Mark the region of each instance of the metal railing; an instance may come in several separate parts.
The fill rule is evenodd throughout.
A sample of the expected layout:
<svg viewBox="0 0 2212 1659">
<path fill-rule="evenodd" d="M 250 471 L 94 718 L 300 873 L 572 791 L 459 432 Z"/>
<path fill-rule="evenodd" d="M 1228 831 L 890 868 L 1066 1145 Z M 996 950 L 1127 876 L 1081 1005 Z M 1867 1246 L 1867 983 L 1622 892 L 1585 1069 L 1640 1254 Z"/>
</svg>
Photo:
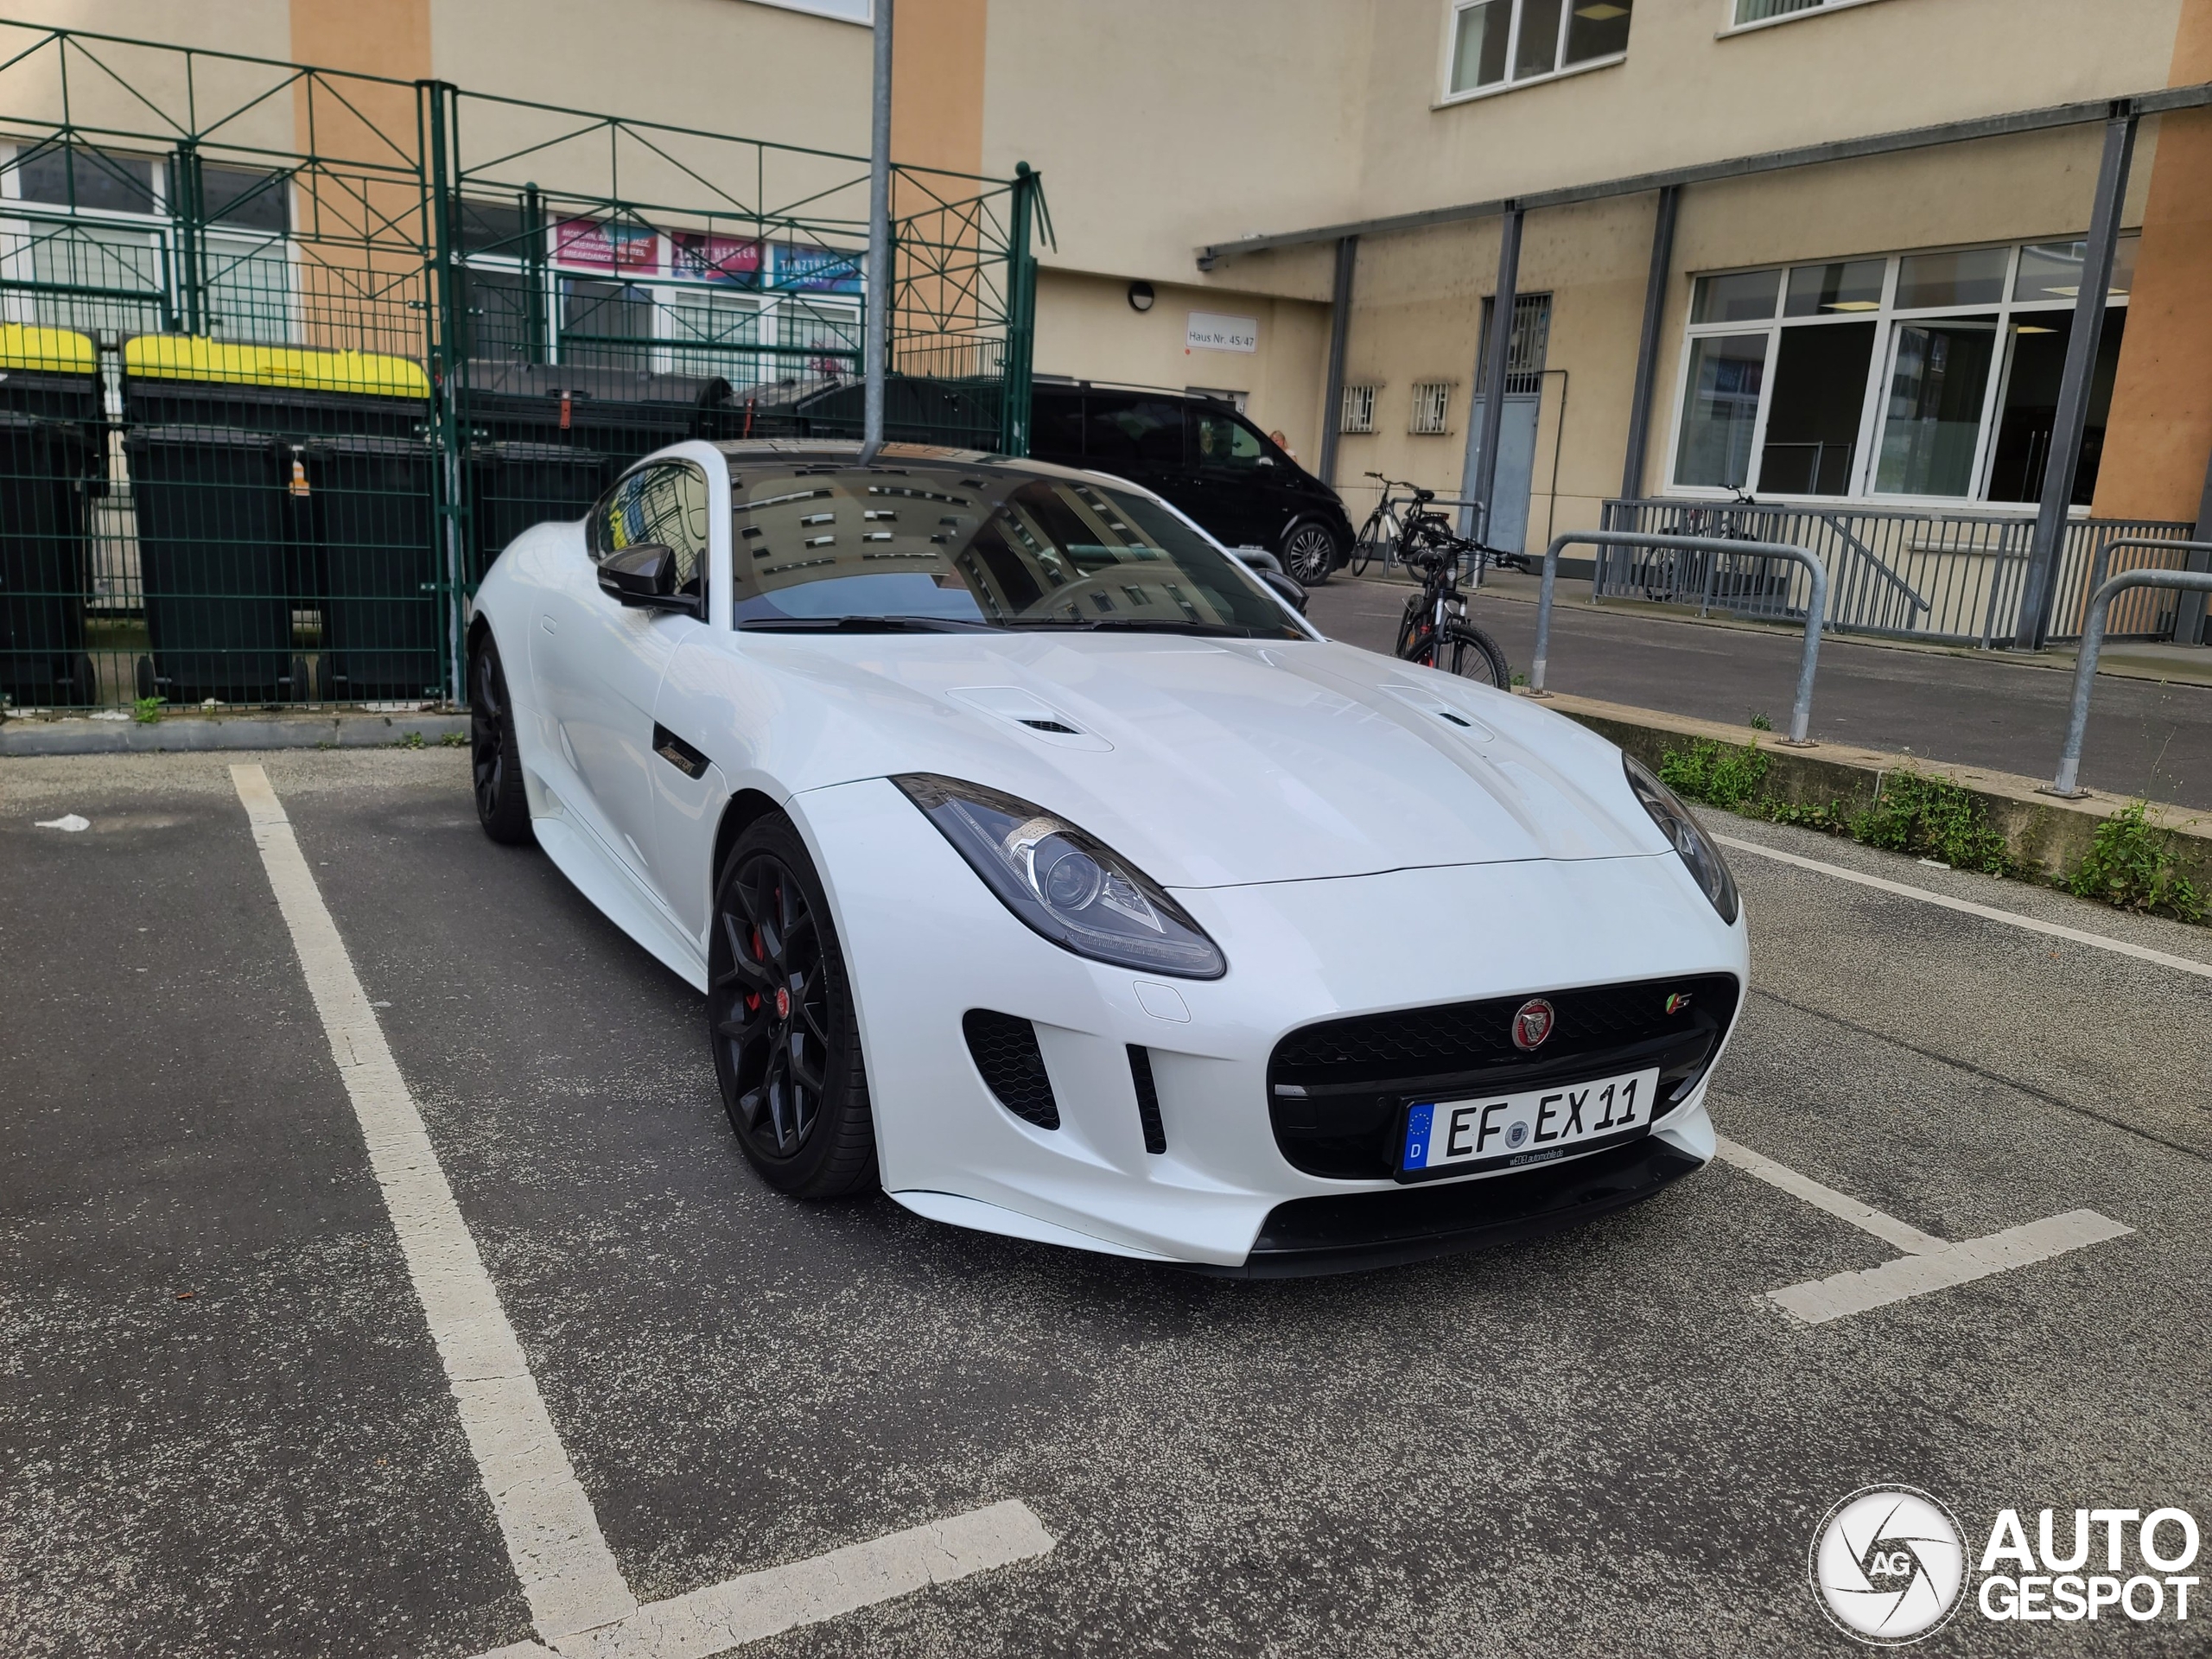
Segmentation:
<svg viewBox="0 0 2212 1659">
<path fill-rule="evenodd" d="M 2117 595 L 2128 589 L 2176 592 L 2194 591 L 2212 594 L 2212 572 L 2137 569 L 2103 579 L 2088 598 L 2066 735 L 2050 793 L 2072 799 L 2088 792 L 2078 786 L 2080 762 L 2097 664 L 2105 641 L 2108 611 Z M 2158 546 L 2177 546 L 2188 552 L 2212 552 L 2212 543 L 2163 543 Z M 2127 543 L 2113 543 L 2113 550 Z"/>
<path fill-rule="evenodd" d="M 1820 505 L 1642 499 L 1606 502 L 1602 526 L 1610 531 L 1712 537 L 1737 544 L 1726 553 L 1661 558 L 1639 554 L 1630 546 L 1599 558 L 1592 580 L 1595 597 L 1643 599 L 1754 618 L 1794 621 L 1807 603 L 1806 581 L 1796 566 L 1763 559 L 1744 545 L 1753 541 L 1795 546 L 1816 556 L 1829 575 L 1827 627 L 1839 631 L 1990 647 L 2015 635 L 2034 524 L 2027 517 Z M 2088 596 L 2116 547 L 2135 550 L 2139 566 L 2165 569 L 2192 525 L 2159 520 L 2075 520 L 2066 527 L 2052 632 L 2060 639 L 2079 633 Z M 2160 619 L 2145 609 L 2120 618 L 2130 637 L 2156 638 Z"/>
<path fill-rule="evenodd" d="M 1530 676 L 1530 694 L 1544 696 L 1549 629 L 1559 556 L 1568 545 L 1590 545 L 1601 550 L 1640 548 L 1664 553 L 1744 556 L 1796 565 L 1804 569 L 1810 595 L 1802 611 L 1804 641 L 1787 741 L 1796 746 L 1806 745 L 1818 651 L 1827 598 L 1827 575 L 1819 559 L 1802 548 L 1780 543 L 1692 536 L 1643 535 L 1635 532 L 1599 531 L 1562 533 L 1553 539 L 1543 556 L 1535 641 Z"/>
</svg>

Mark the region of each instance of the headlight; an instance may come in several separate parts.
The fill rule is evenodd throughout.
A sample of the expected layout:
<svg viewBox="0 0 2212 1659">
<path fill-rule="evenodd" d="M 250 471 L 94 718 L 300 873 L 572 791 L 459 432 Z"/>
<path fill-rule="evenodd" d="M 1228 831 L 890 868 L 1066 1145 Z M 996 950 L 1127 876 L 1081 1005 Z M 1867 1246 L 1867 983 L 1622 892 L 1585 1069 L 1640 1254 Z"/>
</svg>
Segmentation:
<svg viewBox="0 0 2212 1659">
<path fill-rule="evenodd" d="M 1224 976 L 1227 963 L 1217 946 L 1158 884 L 1091 836 L 1033 804 L 979 785 L 934 774 L 906 774 L 892 779 L 939 830 L 1014 914 L 1041 936 L 1079 955 L 1131 968 L 1183 977 L 1210 979 Z"/>
<path fill-rule="evenodd" d="M 1737 887 L 1719 852 L 1700 827 L 1685 804 L 1643 765 L 1624 753 L 1624 764 L 1629 785 L 1656 824 L 1667 836 L 1725 923 L 1733 925 L 1740 907 Z"/>
</svg>

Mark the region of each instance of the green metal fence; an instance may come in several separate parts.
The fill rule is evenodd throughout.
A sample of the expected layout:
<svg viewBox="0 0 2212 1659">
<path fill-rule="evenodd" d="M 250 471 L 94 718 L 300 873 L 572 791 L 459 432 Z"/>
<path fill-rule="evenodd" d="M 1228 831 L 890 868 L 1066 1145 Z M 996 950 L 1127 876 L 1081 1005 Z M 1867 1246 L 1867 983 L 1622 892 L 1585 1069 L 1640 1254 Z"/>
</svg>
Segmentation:
<svg viewBox="0 0 2212 1659">
<path fill-rule="evenodd" d="M 0 22 L 0 697 L 16 710 L 99 705 L 410 704 L 460 698 L 457 653 L 467 598 L 498 550 L 532 523 L 578 516 L 632 460 L 680 438 L 857 435 L 866 158 L 276 61 Z M 1034 174 L 999 181 L 895 168 L 891 436 L 1025 453 L 1034 258 L 1043 205 Z"/>
</svg>

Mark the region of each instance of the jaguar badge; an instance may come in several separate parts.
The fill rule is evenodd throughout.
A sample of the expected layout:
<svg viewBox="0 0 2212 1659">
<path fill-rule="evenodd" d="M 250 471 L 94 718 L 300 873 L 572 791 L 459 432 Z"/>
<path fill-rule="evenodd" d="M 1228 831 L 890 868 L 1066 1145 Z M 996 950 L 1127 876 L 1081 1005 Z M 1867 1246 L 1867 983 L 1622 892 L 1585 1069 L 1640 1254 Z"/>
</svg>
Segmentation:
<svg viewBox="0 0 2212 1659">
<path fill-rule="evenodd" d="M 1511 1037 L 1516 1046 L 1525 1051 L 1532 1051 L 1541 1046 L 1552 1033 L 1555 1022 L 1555 1013 L 1552 1005 L 1543 998 L 1527 1001 L 1515 1014 L 1511 1025 Z"/>
</svg>

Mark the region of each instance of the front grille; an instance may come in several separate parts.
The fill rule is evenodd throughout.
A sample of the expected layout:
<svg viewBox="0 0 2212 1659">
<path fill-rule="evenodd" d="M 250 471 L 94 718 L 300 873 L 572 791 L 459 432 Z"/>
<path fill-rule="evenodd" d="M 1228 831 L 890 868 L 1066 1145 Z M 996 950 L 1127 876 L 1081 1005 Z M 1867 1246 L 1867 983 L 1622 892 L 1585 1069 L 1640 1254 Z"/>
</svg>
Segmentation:
<svg viewBox="0 0 2212 1659">
<path fill-rule="evenodd" d="M 986 1084 L 1002 1106 L 1015 1116 L 1042 1128 L 1058 1130 L 1060 1120 L 1052 1085 L 1032 1023 L 1024 1018 L 976 1008 L 963 1014 L 963 1029 L 971 1056 Z"/>
<path fill-rule="evenodd" d="M 1395 1173 L 1402 1112 L 1411 1100 L 1515 1090 L 1659 1066 L 1658 1117 L 1687 1097 L 1730 1027 L 1740 991 L 1732 975 L 1706 975 L 1541 993 L 1557 1016 L 1552 1034 L 1534 1055 L 1514 1046 L 1513 1017 L 1531 994 L 1332 1020 L 1293 1031 L 1278 1042 L 1268 1067 L 1269 1112 L 1277 1143 L 1292 1165 L 1309 1173 L 1336 1179 L 1388 1179 Z M 1669 1014 L 1667 1001 L 1678 995 L 1686 999 Z"/>
</svg>

